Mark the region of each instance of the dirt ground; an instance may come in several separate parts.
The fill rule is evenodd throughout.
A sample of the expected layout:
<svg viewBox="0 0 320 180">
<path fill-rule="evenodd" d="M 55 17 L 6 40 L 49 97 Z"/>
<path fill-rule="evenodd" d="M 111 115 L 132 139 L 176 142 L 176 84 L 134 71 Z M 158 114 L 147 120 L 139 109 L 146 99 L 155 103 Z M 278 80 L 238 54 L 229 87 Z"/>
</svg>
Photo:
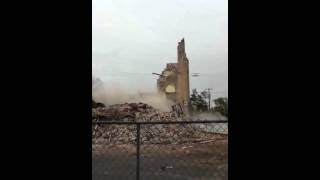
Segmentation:
<svg viewBox="0 0 320 180">
<path fill-rule="evenodd" d="M 199 142 L 188 143 L 172 145 L 173 144 L 149 145 L 141 145 L 140 150 L 140 180 L 165 180 L 163 179 L 173 180 L 224 180 L 228 179 L 228 144 L 227 135 L 225 137 L 208 141 L 204 140 Z M 93 180 L 106 179 L 136 179 L 136 145 L 107 145 L 102 147 L 95 147 L 93 151 L 92 162 L 92 174 Z"/>
</svg>

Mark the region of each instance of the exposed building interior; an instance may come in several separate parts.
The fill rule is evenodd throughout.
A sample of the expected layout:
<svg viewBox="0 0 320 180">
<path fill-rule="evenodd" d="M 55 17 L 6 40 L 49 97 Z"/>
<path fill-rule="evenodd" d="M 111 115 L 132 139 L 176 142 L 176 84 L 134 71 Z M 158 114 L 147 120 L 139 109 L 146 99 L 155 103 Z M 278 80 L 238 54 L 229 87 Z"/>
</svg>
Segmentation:
<svg viewBox="0 0 320 180">
<path fill-rule="evenodd" d="M 180 105 L 185 113 L 188 113 L 190 105 L 190 100 L 189 77 L 189 61 L 187 57 L 186 58 L 185 47 L 185 43 L 183 38 L 178 44 L 177 49 L 177 62 L 175 63 L 167 63 L 165 69 L 160 73 L 162 74 L 156 74 L 160 76 L 157 80 L 157 85 L 159 93 L 163 93 L 167 96 L 166 97 L 175 102 L 175 103 Z"/>
</svg>

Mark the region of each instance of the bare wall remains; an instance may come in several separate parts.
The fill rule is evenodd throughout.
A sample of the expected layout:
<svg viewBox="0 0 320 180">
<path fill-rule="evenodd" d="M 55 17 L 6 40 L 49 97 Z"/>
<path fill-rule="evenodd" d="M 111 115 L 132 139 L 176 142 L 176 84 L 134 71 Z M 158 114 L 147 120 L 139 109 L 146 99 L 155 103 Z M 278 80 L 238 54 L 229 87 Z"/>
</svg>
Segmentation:
<svg viewBox="0 0 320 180">
<path fill-rule="evenodd" d="M 184 39 L 183 39 L 178 43 L 177 50 L 177 63 L 168 63 L 165 68 L 159 76 L 158 80 L 157 81 L 157 85 L 159 92 L 165 94 L 168 98 L 172 100 L 176 103 L 181 105 L 182 106 L 184 111 L 188 114 L 190 106 L 189 71 L 189 61 L 187 57 L 186 56 Z"/>
</svg>

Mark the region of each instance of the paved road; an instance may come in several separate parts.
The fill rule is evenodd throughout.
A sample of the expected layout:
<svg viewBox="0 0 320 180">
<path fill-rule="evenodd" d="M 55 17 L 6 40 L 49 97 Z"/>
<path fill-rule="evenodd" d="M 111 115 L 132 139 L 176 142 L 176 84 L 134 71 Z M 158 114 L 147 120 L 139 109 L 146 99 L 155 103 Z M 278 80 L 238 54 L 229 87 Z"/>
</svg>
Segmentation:
<svg viewBox="0 0 320 180">
<path fill-rule="evenodd" d="M 175 147 L 169 151 L 162 148 L 149 147 L 141 150 L 141 163 L 140 165 L 141 169 L 140 174 L 141 180 L 192 180 L 200 179 L 203 180 L 223 180 L 228 179 L 227 147 L 225 145 L 219 146 L 204 144 L 195 148 L 190 146 L 183 146 Z M 136 175 L 135 173 L 136 167 L 136 158 L 134 153 L 125 151 L 120 151 L 114 154 L 110 153 L 93 157 L 92 161 L 93 163 L 92 176 L 93 180 L 98 180 L 107 179 L 114 180 L 112 179 L 121 180 L 134 180 Z"/>
</svg>

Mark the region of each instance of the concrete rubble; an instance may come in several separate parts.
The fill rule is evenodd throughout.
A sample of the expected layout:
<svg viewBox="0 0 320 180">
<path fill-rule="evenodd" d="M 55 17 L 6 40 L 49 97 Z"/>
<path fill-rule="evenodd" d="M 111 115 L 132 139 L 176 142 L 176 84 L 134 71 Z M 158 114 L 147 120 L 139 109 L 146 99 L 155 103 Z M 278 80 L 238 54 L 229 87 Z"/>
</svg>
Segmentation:
<svg viewBox="0 0 320 180">
<path fill-rule="evenodd" d="M 127 103 L 123 104 L 117 104 L 106 107 L 100 106 L 92 109 L 92 120 L 97 121 L 101 120 L 108 121 L 179 121 L 183 120 L 176 111 L 166 112 L 162 112 L 147 104 L 141 103 Z M 203 131 L 190 124 L 151 124 L 147 125 L 141 125 L 141 144 L 176 144 L 207 139 L 219 138 L 220 135 Z M 93 148 L 100 145 L 111 145 L 130 144 L 134 144 L 136 140 L 136 125 L 129 125 L 124 124 L 120 125 L 93 125 L 92 130 L 92 138 Z"/>
<path fill-rule="evenodd" d="M 99 120 L 120 121 L 138 121 L 136 120 L 143 121 L 166 121 L 181 120 L 181 118 L 179 118 L 179 114 L 175 111 L 167 112 L 162 112 L 158 110 L 147 104 L 141 103 L 133 103 L 117 104 L 106 107 L 102 105 L 98 106 L 96 105 L 95 104 L 96 108 L 92 108 L 92 117 L 93 121 Z M 100 103 L 95 103 L 98 104 Z"/>
</svg>

